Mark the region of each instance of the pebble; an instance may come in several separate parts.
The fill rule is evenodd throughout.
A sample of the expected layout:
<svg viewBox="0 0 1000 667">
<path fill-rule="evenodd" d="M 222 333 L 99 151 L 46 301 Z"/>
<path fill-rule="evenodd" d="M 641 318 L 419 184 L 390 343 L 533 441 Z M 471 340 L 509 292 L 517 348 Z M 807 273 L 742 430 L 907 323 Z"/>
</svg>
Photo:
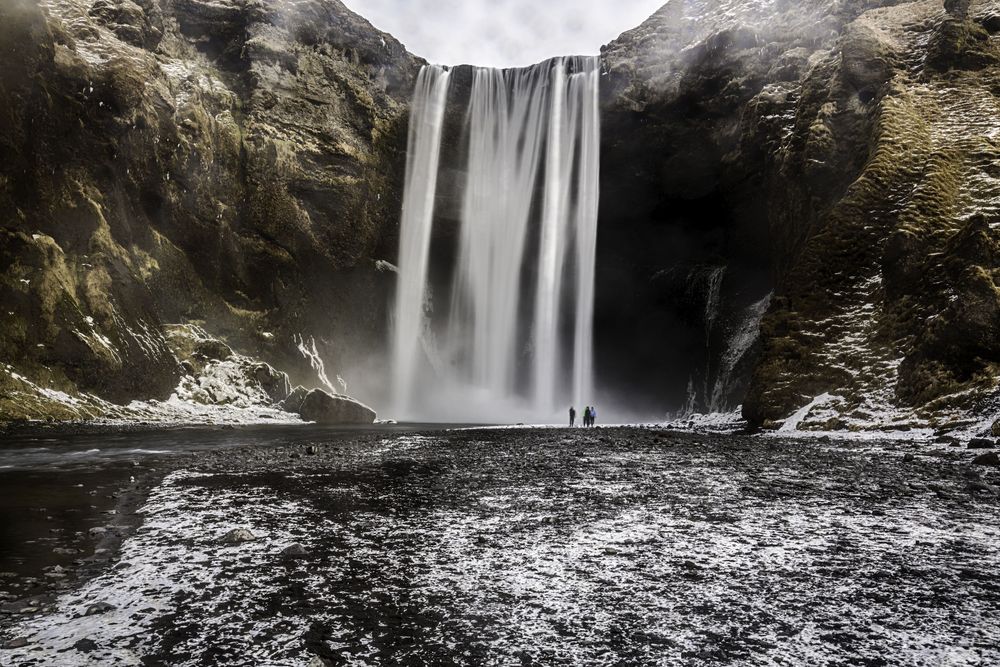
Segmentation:
<svg viewBox="0 0 1000 667">
<path fill-rule="evenodd" d="M 98 602 L 88 606 L 83 615 L 88 616 L 103 614 L 116 609 L 116 606 L 106 602 Z"/>
<path fill-rule="evenodd" d="M 310 555 L 310 552 L 304 548 L 301 544 L 294 543 L 282 550 L 281 555 L 287 558 L 301 558 Z"/>
<path fill-rule="evenodd" d="M 92 640 L 88 639 L 81 639 L 74 644 L 73 648 L 80 652 L 84 653 L 88 653 L 93 651 L 98 648 L 98 644 Z"/>
<path fill-rule="evenodd" d="M 238 544 L 256 540 L 257 538 L 251 531 L 245 528 L 236 528 L 225 534 L 220 540 L 222 543 L 229 544 Z"/>
</svg>

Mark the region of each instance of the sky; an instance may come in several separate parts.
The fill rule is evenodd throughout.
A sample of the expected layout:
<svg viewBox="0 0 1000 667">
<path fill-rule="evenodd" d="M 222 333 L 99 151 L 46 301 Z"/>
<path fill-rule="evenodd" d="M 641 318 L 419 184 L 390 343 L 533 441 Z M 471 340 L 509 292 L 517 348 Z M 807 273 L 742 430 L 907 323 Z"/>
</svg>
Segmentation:
<svg viewBox="0 0 1000 667">
<path fill-rule="evenodd" d="M 390 33 L 404 44 L 410 52 L 433 63 L 445 65 L 469 64 L 500 67 L 529 65 L 557 55 L 597 55 L 601 47 L 625 31 L 637 26 L 663 5 L 665 0 L 527 0 L 343 0 L 346 5 L 382 31 Z"/>
</svg>

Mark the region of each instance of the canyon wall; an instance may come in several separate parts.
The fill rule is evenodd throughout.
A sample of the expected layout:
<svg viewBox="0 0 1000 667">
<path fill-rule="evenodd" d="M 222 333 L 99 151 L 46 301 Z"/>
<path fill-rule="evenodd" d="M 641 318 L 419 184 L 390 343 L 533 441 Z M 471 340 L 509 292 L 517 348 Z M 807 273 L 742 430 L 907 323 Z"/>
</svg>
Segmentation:
<svg viewBox="0 0 1000 667">
<path fill-rule="evenodd" d="M 376 260 L 394 255 L 405 145 L 407 102 L 420 64 L 396 39 L 375 29 L 336 0 L 285 2 L 254 0 L 5 0 L 0 6 L 0 300 L 0 413 L 8 418 L 73 417 L 57 399 L 85 394 L 117 403 L 169 397 L 184 373 L 162 334 L 166 323 L 192 322 L 291 373 L 293 381 L 316 383 L 315 374 L 297 350 L 296 340 L 313 338 L 333 373 L 352 369 L 359 381 L 377 372 L 392 273 Z"/>
<path fill-rule="evenodd" d="M 704 327 L 712 291 L 703 287 L 693 306 L 681 298 L 703 267 L 725 270 L 716 322 L 740 322 L 725 310 L 738 313 L 773 288 L 758 341 L 748 346 L 747 385 L 735 384 L 731 404 L 746 390 L 743 414 L 754 424 L 775 424 L 820 396 L 801 427 L 847 429 L 923 425 L 946 427 L 991 418 L 996 393 L 1000 310 L 997 252 L 1000 196 L 1000 5 L 982 1 L 717 2 L 670 2 L 645 24 L 606 47 L 606 175 L 601 225 L 619 248 L 640 247 L 644 263 L 628 280 L 646 292 L 642 312 L 666 313 L 696 329 Z M 709 354 L 707 375 L 724 366 L 725 344 Z M 707 349 L 728 336 L 709 321 Z"/>
</svg>

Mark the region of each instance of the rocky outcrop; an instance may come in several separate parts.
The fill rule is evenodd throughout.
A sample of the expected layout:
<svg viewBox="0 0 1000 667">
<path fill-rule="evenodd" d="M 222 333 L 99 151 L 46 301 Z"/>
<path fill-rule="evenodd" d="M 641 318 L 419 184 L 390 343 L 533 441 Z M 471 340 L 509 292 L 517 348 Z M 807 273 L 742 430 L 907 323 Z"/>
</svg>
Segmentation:
<svg viewBox="0 0 1000 667">
<path fill-rule="evenodd" d="M 204 405 L 231 406 L 246 408 L 257 406 L 277 406 L 288 398 L 291 392 L 291 386 L 287 375 L 258 360 L 236 353 L 225 343 L 213 338 L 202 329 L 193 325 L 173 325 L 166 328 L 168 342 L 176 357 L 180 359 L 184 374 L 173 395 L 178 399 Z"/>
<path fill-rule="evenodd" d="M 314 389 L 306 395 L 298 409 L 299 415 L 305 420 L 325 424 L 372 424 L 376 418 L 376 413 L 368 407 L 358 401 L 342 395 L 332 395 L 321 389 Z"/>
<path fill-rule="evenodd" d="M 21 375 L 10 365 L 0 365 L 0 378 L 7 377 L 3 396 L 19 411 L 7 418 L 12 421 L 45 420 L 100 421 L 106 423 L 185 424 L 198 423 L 215 424 L 222 423 L 299 422 L 298 409 L 308 391 L 299 385 L 293 392 L 287 375 L 266 363 L 233 350 L 227 343 L 213 337 L 200 327 L 192 324 L 165 326 L 161 334 L 181 371 L 180 379 L 166 400 L 134 400 L 123 405 L 110 402 L 95 394 L 83 392 L 71 394 L 41 386 Z"/>
<path fill-rule="evenodd" d="M 993 135 L 1000 112 L 996 92 L 1000 76 L 997 43 L 991 39 L 967 41 L 953 37 L 954 19 L 932 3 L 907 3 L 862 14 L 854 23 L 881 36 L 892 67 L 884 72 L 871 110 L 872 126 L 866 137 L 865 163 L 843 192 L 803 220 L 777 218 L 779 231 L 808 225 L 808 231 L 782 280 L 782 295 L 765 321 L 766 347 L 747 404 L 746 415 L 754 420 L 780 417 L 824 391 L 840 397 L 832 410 L 821 411 L 806 421 L 823 428 L 863 428 L 870 424 L 944 426 L 985 407 L 996 388 L 998 349 L 990 342 L 1000 331 L 996 317 L 997 285 L 992 276 L 997 263 L 996 236 L 990 222 L 998 222 L 1000 183 L 995 167 L 1000 155 Z M 972 3 L 963 29 L 980 35 L 985 3 Z M 802 202 L 816 195 L 792 178 L 787 201 Z M 834 126 L 830 146 L 854 140 L 852 134 Z M 943 39 L 957 52 L 943 60 L 937 57 Z"/>
<path fill-rule="evenodd" d="M 621 164 L 627 156 L 651 153 L 602 192 L 602 228 L 632 201 L 640 205 L 622 236 L 641 234 L 650 289 L 643 310 L 658 303 L 692 334 L 679 347 L 703 346 L 711 364 L 713 332 L 704 333 L 706 295 L 688 307 L 681 295 L 697 264 L 722 267 L 741 278 L 722 285 L 721 303 L 752 299 L 773 288 L 743 412 L 752 423 L 783 420 L 803 406 L 814 403 L 799 428 L 940 427 L 981 411 L 987 431 L 1000 372 L 997 265 L 1000 179 L 995 128 L 1000 117 L 1000 51 L 994 2 L 873 1 L 770 3 L 670 2 L 644 25 L 609 46 L 604 53 L 608 74 L 605 160 Z M 659 275 L 653 270 L 660 254 L 668 260 Z M 724 304 L 714 322 L 728 319 Z"/>
<path fill-rule="evenodd" d="M 282 409 L 292 413 L 298 414 L 309 391 L 300 385 L 294 388 L 281 404 Z"/>
<path fill-rule="evenodd" d="M 192 321 L 303 381 L 314 376 L 294 345 L 293 335 L 314 336 L 327 362 L 350 378 L 351 360 L 366 358 L 380 344 L 388 279 L 375 262 L 392 254 L 404 156 L 406 104 L 419 63 L 391 36 L 381 33 L 336 0 L 313 0 L 291 3 L 274 0 L 62 0 L 11 0 L 0 4 L 0 256 L 0 362 L 14 374 L 47 391 L 92 395 L 111 402 L 168 398 L 185 374 L 162 332 L 162 323 Z M 28 415 L 11 393 L 18 381 L 0 372 L 0 419 Z M 273 399 L 286 391 L 279 383 L 266 390 Z"/>
</svg>

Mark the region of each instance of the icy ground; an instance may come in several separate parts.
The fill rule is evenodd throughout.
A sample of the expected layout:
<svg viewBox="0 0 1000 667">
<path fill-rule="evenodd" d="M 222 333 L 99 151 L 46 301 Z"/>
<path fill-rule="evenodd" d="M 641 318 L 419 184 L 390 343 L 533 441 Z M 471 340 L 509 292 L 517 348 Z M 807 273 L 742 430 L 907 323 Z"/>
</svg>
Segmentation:
<svg viewBox="0 0 1000 667">
<path fill-rule="evenodd" d="M 4 638 L 24 637 L 29 646 L 0 652 L 2 665 L 170 664 L 175 665 L 466 664 L 867 664 L 987 665 L 1000 663 L 1000 526 L 996 523 L 1000 471 L 971 466 L 966 450 L 929 450 L 912 443 L 825 443 L 626 428 L 597 430 L 466 430 L 422 436 L 365 435 L 349 443 L 326 444 L 319 439 L 237 454 L 230 450 L 170 474 L 148 499 L 144 525 L 123 545 L 119 565 L 61 599 L 55 612 L 6 627 Z M 249 528 L 259 539 L 239 545 L 220 544 L 219 537 L 236 526 Z M 310 552 L 305 558 L 283 558 L 279 552 L 297 541 Z M 116 605 L 104 614 L 81 616 L 97 601 Z"/>
</svg>

